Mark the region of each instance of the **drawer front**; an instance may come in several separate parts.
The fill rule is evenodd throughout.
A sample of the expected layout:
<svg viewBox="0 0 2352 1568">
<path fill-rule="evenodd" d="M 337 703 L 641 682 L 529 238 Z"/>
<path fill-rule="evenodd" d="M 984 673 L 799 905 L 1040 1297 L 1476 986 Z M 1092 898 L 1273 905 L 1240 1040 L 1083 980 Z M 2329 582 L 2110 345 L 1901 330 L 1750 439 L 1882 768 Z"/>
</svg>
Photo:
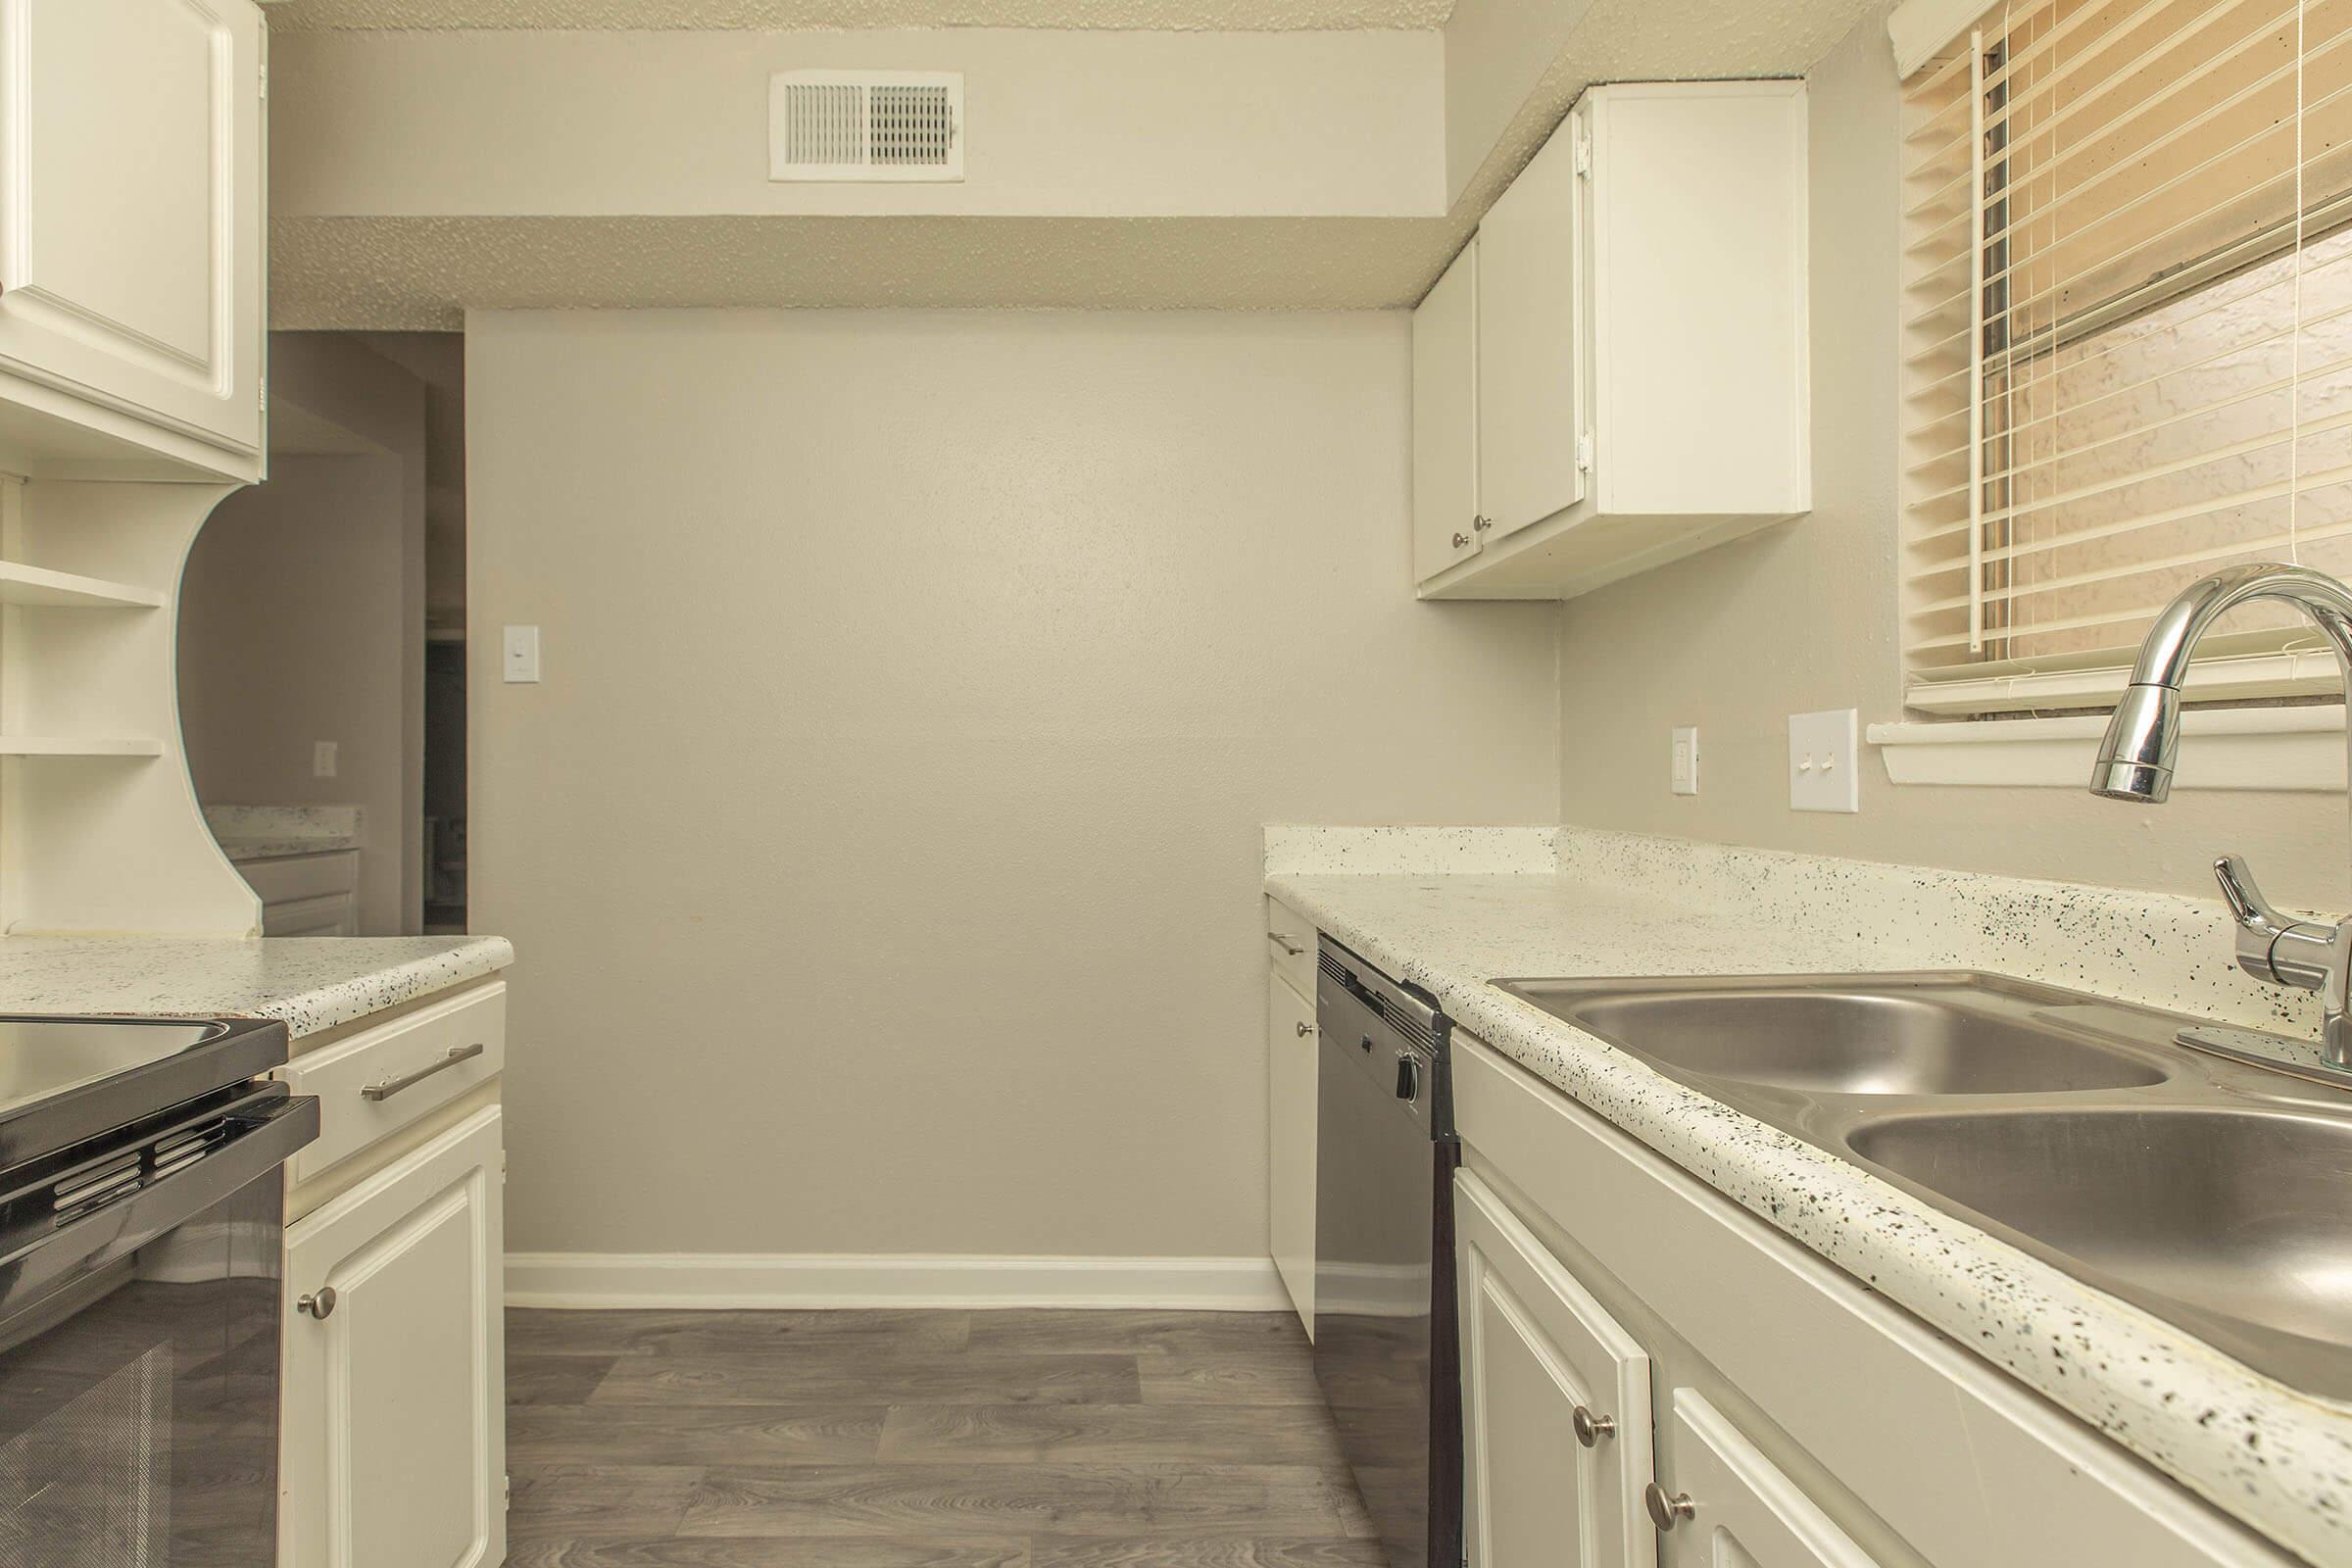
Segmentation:
<svg viewBox="0 0 2352 1568">
<path fill-rule="evenodd" d="M 278 1071 L 296 1094 L 318 1096 L 320 1105 L 320 1135 L 290 1163 L 291 1178 L 296 1184 L 316 1178 L 344 1159 L 469 1091 L 503 1070 L 505 987 L 504 981 L 478 987 L 296 1058 Z"/>
<path fill-rule="evenodd" d="M 358 886 L 359 857 L 356 850 L 324 854 L 267 858 L 242 862 L 236 867 L 250 887 L 267 904 L 287 903 L 334 895 L 351 895 Z"/>
<path fill-rule="evenodd" d="M 1263 899 L 1268 956 L 1274 970 L 1293 986 L 1310 1004 L 1315 997 L 1317 930 L 1314 923 L 1270 896 Z"/>
<path fill-rule="evenodd" d="M 356 901 L 349 894 L 330 894 L 302 900 L 265 902 L 263 912 L 263 935 L 270 937 L 334 936 L 345 937 L 358 935 Z"/>
</svg>

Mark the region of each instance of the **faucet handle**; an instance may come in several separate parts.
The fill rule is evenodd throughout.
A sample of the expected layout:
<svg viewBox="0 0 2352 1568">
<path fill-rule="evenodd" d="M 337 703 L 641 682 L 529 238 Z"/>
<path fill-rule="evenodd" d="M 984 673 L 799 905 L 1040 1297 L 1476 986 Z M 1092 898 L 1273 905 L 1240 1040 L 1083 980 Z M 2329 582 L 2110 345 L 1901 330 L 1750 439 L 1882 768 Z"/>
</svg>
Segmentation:
<svg viewBox="0 0 2352 1568">
<path fill-rule="evenodd" d="M 2213 869 L 2223 897 L 2240 927 L 2274 934 L 2292 923 L 2282 918 L 2262 894 L 2245 859 L 2230 853 L 2216 859 Z"/>
</svg>

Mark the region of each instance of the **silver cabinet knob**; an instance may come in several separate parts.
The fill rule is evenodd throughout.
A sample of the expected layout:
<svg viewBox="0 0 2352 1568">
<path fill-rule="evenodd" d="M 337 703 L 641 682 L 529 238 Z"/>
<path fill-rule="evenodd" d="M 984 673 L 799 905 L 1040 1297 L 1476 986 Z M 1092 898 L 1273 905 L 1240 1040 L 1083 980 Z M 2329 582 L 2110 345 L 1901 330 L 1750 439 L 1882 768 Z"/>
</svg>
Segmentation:
<svg viewBox="0 0 2352 1568">
<path fill-rule="evenodd" d="M 1572 1412 L 1572 1429 L 1578 1442 L 1587 1448 L 1593 1448 L 1601 1438 L 1614 1436 L 1617 1428 L 1614 1416 L 1596 1415 L 1583 1404 L 1578 1404 Z"/>
<path fill-rule="evenodd" d="M 296 1304 L 298 1310 L 321 1321 L 329 1317 L 334 1311 L 338 1301 L 338 1294 L 333 1287 L 322 1287 L 318 1293 L 300 1296 Z"/>
<path fill-rule="evenodd" d="M 1301 1021 L 1295 1024 L 1297 1035 L 1300 1038 L 1308 1037 L 1315 1032 L 1315 1025 Z"/>
<path fill-rule="evenodd" d="M 1451 544 L 1454 549 L 1458 550 L 1467 548 L 1471 541 L 1470 536 L 1458 531 L 1452 535 Z"/>
<path fill-rule="evenodd" d="M 1654 1480 L 1645 1486 L 1643 1494 L 1645 1507 L 1655 1528 L 1661 1532 L 1669 1532 L 1679 1523 L 1692 1518 L 1696 1509 L 1689 1494 L 1667 1494 Z"/>
<path fill-rule="evenodd" d="M 1480 515 L 1473 518 L 1473 532 L 1483 532 L 1493 528 L 1493 519 L 1484 515 Z"/>
</svg>

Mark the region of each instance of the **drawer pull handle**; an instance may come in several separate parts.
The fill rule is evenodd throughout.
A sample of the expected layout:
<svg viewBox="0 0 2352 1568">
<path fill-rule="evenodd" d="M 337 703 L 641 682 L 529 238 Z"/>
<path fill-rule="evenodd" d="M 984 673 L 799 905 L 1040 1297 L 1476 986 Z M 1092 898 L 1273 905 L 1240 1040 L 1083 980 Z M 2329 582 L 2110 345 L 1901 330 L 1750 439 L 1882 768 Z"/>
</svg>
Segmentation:
<svg viewBox="0 0 2352 1568">
<path fill-rule="evenodd" d="M 379 1102 L 436 1074 L 484 1054 L 485 1045 L 478 1043 L 452 1048 L 443 1057 L 423 1067 L 400 1077 L 364 1087 L 361 1091 L 362 1098 L 372 1102 Z"/>
<path fill-rule="evenodd" d="M 1646 1509 L 1655 1528 L 1662 1533 L 1670 1531 L 1678 1524 L 1692 1518 L 1696 1509 L 1689 1494 L 1669 1494 L 1654 1480 L 1645 1486 L 1643 1495 Z"/>
<path fill-rule="evenodd" d="M 1579 1404 L 1573 1409 L 1571 1422 L 1573 1433 L 1580 1445 L 1588 1448 L 1595 1447 L 1601 1438 L 1615 1436 L 1617 1423 L 1613 1416 L 1595 1414 L 1585 1405 Z"/>
<path fill-rule="evenodd" d="M 1267 936 L 1292 956 L 1302 956 L 1306 950 L 1301 946 L 1296 944 L 1279 932 L 1268 931 Z"/>
</svg>

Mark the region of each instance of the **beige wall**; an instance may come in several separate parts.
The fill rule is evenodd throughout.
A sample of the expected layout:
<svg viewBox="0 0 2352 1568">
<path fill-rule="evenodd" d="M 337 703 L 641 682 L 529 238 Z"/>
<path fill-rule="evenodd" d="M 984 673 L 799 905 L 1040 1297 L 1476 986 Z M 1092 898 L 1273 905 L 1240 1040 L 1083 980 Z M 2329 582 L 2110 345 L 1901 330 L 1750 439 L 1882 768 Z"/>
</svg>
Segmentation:
<svg viewBox="0 0 2352 1568">
<path fill-rule="evenodd" d="M 1444 45 L 1437 31 L 1199 32 L 956 28 L 871 31 L 327 31 L 288 33 L 273 39 L 271 210 L 275 216 L 941 214 L 1046 217 L 1436 217 L 1443 214 Z M 966 74 L 965 178 L 955 182 L 769 182 L 768 74 L 793 69 L 948 70 Z"/>
<path fill-rule="evenodd" d="M 2130 808 L 2067 789 L 1892 787 L 1866 747 L 1860 815 L 1795 814 L 1786 805 L 1786 717 L 1792 712 L 1857 705 L 1865 723 L 1902 715 L 1896 587 L 1897 330 L 1896 83 L 1882 20 L 1870 17 L 1812 74 L 1815 510 L 1807 518 L 1574 601 L 1562 611 L 1562 817 L 1571 822 L 1855 857 L 2209 894 L 2208 860 L 2223 849 L 2248 853 L 2275 898 L 2313 907 L 2340 907 L 2345 897 L 2346 809 L 2335 795 L 2182 791 L 2162 808 Z M 1678 799 L 1667 792 L 1669 727 L 1690 722 L 1701 726 L 1701 795 Z"/>
<path fill-rule="evenodd" d="M 409 619 L 423 610 L 409 594 L 409 551 L 421 566 L 421 515 L 405 527 L 404 464 L 390 455 L 275 457 L 268 483 L 228 496 L 208 519 L 187 560 L 180 602 L 179 702 L 188 761 L 199 800 L 206 804 L 358 804 L 366 812 L 367 837 L 361 851 L 360 928 L 364 935 L 394 935 L 418 930 L 421 891 L 405 826 L 417 806 L 411 783 L 420 752 L 410 744 L 407 699 Z M 338 743 L 338 775 L 330 780 L 314 777 L 312 744 L 319 739 Z"/>
<path fill-rule="evenodd" d="M 1553 606 L 1418 606 L 1406 583 L 1407 324 L 1398 314 L 564 313 L 475 316 L 468 340 L 475 927 L 514 939 L 509 1238 L 516 1250 L 1262 1255 L 1265 1247 L 1259 827 L 1263 821 L 1550 821 L 1558 800 Z M 543 626 L 545 683 L 499 683 L 498 627 Z"/>
</svg>

